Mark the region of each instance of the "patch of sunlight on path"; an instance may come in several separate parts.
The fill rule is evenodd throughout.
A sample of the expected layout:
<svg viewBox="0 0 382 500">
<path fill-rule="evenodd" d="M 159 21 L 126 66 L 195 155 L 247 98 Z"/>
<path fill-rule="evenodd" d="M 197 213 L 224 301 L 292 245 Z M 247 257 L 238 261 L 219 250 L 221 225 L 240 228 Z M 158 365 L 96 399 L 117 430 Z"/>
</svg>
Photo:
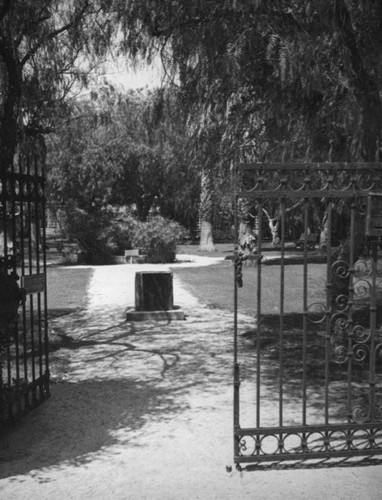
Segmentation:
<svg viewBox="0 0 382 500">
<path fill-rule="evenodd" d="M 205 266 L 215 264 L 224 260 L 224 258 L 218 257 L 207 257 L 188 255 L 180 255 L 182 261 L 171 264 L 126 264 L 110 266 L 95 266 L 93 275 L 89 289 L 89 300 L 88 309 L 91 314 L 96 314 L 107 307 L 118 310 L 122 307 L 134 307 L 135 295 L 134 281 L 136 272 L 157 271 L 171 271 L 172 268 L 186 267 Z M 174 298 L 177 305 L 191 304 L 195 302 L 194 297 L 181 286 L 179 280 L 174 279 L 174 288 L 176 292 Z"/>
</svg>

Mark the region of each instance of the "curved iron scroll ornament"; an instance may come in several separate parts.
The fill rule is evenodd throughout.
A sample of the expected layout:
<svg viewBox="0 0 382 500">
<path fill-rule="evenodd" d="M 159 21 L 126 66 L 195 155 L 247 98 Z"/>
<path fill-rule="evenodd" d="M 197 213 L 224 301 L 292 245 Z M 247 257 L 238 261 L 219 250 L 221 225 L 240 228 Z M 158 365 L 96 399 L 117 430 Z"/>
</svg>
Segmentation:
<svg viewBox="0 0 382 500">
<path fill-rule="evenodd" d="M 331 340 L 333 347 L 334 361 L 338 363 L 346 363 L 351 355 L 354 362 L 363 362 L 370 354 L 371 330 L 360 324 L 354 324 L 349 303 L 349 295 L 341 294 L 333 298 L 334 309 L 331 318 Z M 365 258 L 361 258 L 355 263 L 353 272 L 354 278 L 352 287 L 353 299 L 360 302 L 370 296 L 371 290 L 371 278 L 372 270 L 369 263 Z M 350 275 L 348 263 L 338 261 L 332 265 L 333 272 L 345 279 Z M 373 356 L 381 355 L 382 331 L 377 329 L 375 337 L 375 346 Z M 380 281 L 376 284 L 378 288 L 382 289 L 382 282 Z M 351 341 L 351 349 L 349 349 L 349 338 Z"/>
<path fill-rule="evenodd" d="M 380 166 L 379 162 L 366 164 L 360 163 L 310 163 L 304 164 L 292 163 L 288 164 L 280 163 L 268 163 L 264 165 L 260 163 L 238 165 L 241 176 L 239 185 L 242 187 L 241 196 L 250 198 L 251 194 L 267 198 L 274 196 L 279 197 L 285 193 L 290 197 L 296 196 L 303 197 L 305 192 L 309 195 L 313 194 L 323 196 L 331 192 L 351 197 L 356 192 L 367 192 L 379 189 L 380 175 Z"/>
<path fill-rule="evenodd" d="M 238 445 L 241 457 L 249 457 L 270 456 L 276 461 L 280 455 L 289 456 L 293 459 L 296 452 L 304 454 L 308 458 L 323 452 L 333 452 L 341 450 L 350 452 L 355 449 L 362 450 L 370 450 L 378 448 L 382 442 L 382 430 L 372 427 L 346 428 L 339 426 L 334 426 L 329 429 L 322 429 L 312 426 L 309 430 L 301 428 L 297 428 L 292 431 L 285 433 L 281 439 L 279 434 L 265 431 L 263 434 L 257 433 L 243 433 L 237 437 Z"/>
<path fill-rule="evenodd" d="M 382 362 L 382 326 L 372 334 L 372 328 L 354 321 L 354 313 L 353 306 L 355 302 L 367 301 L 371 293 L 372 266 L 369 259 L 362 257 L 355 262 L 352 271 L 347 261 L 340 259 L 334 262 L 331 267 L 332 279 L 338 286 L 333 287 L 331 299 L 331 310 L 329 311 L 324 303 L 313 303 L 308 308 L 308 320 L 312 323 L 325 323 L 329 314 L 329 323 L 331 358 L 333 362 L 340 365 L 351 362 L 362 366 L 369 366 L 371 357 L 374 365 Z M 360 394 L 357 402 L 353 403 L 351 421 L 358 423 L 382 420 L 382 402 L 370 401 L 370 394 Z M 377 289 L 382 290 L 382 279 L 378 278 L 375 284 Z M 370 378 L 370 385 L 372 393 L 375 381 Z M 350 287 L 349 286 L 352 273 L 352 280 Z M 374 394 L 373 398 L 378 395 Z M 347 289 L 347 293 L 343 292 Z"/>
</svg>

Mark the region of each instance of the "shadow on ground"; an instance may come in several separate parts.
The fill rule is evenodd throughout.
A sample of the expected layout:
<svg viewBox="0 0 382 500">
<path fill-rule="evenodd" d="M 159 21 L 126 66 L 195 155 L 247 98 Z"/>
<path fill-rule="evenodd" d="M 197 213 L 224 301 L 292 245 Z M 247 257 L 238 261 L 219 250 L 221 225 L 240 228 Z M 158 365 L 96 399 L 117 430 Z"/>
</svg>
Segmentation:
<svg viewBox="0 0 382 500">
<path fill-rule="evenodd" d="M 147 421 L 151 421 L 172 419 L 182 409 L 169 391 L 146 384 L 140 381 L 126 379 L 118 380 L 87 381 L 74 383 L 62 382 L 52 385 L 52 398 L 21 421 L 6 430 L 7 434 L 1 437 L 0 464 L 0 479 L 25 474 L 47 467 L 59 467 L 67 465 L 80 466 L 89 462 L 105 447 L 127 443 L 131 446 L 138 446 L 137 437 Z"/>
<path fill-rule="evenodd" d="M 319 468 L 357 467 L 380 466 L 382 465 L 382 455 L 377 454 L 373 456 L 337 457 L 324 459 L 306 460 L 293 460 L 282 462 L 268 462 L 252 464 L 237 467 L 239 470 L 253 472 L 277 470 L 300 469 L 313 469 L 315 470 Z"/>
</svg>

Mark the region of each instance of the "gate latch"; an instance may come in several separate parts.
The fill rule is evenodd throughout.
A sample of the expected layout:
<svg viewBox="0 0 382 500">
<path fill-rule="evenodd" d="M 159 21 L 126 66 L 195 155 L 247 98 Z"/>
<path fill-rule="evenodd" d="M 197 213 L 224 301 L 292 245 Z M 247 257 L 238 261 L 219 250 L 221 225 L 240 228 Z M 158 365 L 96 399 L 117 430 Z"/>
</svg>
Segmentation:
<svg viewBox="0 0 382 500">
<path fill-rule="evenodd" d="M 378 237 L 382 236 L 382 193 L 370 193 L 368 196 L 367 219 L 366 224 L 366 236 Z"/>
</svg>

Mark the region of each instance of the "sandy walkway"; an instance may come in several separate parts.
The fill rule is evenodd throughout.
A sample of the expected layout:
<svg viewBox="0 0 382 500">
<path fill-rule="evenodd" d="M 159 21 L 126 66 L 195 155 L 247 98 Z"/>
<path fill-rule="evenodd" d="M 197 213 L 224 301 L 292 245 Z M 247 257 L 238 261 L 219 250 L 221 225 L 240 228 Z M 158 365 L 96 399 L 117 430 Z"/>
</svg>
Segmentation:
<svg viewBox="0 0 382 500">
<path fill-rule="evenodd" d="M 232 313 L 208 309 L 175 279 L 174 284 L 175 303 L 183 308 L 187 317 L 186 321 L 169 323 L 163 322 L 128 323 L 124 321 L 124 309 L 134 304 L 134 273 L 150 267 L 139 265 L 95 267 L 89 293 L 88 306 L 84 312 L 57 318 L 50 324 L 56 335 L 65 334 L 65 342 L 62 348 L 52 353 L 52 398 L 22 421 L 0 444 L 0 500 L 88 499 L 252 499 L 320 499 L 324 498 L 349 499 L 379 499 L 382 485 L 382 466 L 283 471 L 227 472 L 226 466 L 232 466 Z M 251 318 L 240 317 L 244 330 L 252 324 Z M 200 265 L 213 262 L 207 258 Z M 232 272 L 228 263 L 226 272 Z"/>
</svg>

